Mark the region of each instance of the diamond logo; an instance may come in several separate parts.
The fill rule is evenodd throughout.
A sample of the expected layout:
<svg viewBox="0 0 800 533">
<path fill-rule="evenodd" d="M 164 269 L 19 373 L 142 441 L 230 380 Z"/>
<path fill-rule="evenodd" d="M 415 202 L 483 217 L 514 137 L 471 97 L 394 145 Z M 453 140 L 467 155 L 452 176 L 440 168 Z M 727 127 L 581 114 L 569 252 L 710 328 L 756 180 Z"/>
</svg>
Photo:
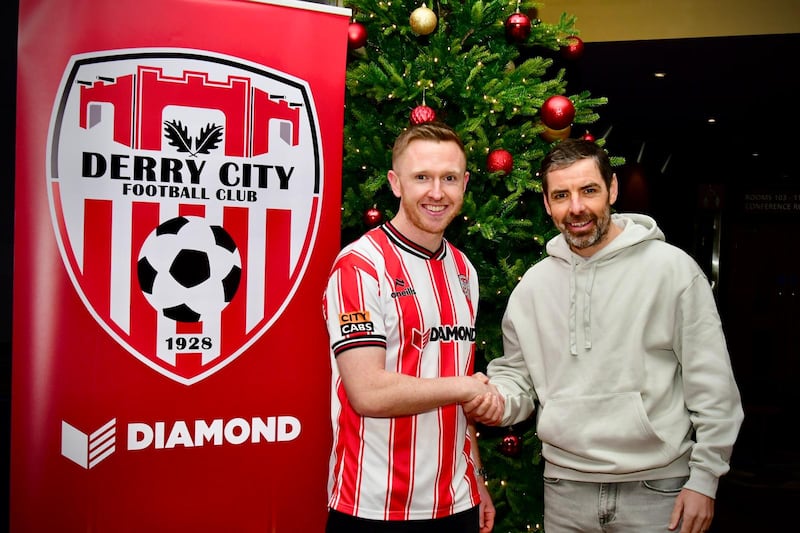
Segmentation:
<svg viewBox="0 0 800 533">
<path fill-rule="evenodd" d="M 63 456 L 86 469 L 92 468 L 112 454 L 115 450 L 116 419 L 114 418 L 90 434 L 84 433 L 70 424 L 62 420 L 61 447 L 61 452 Z"/>
</svg>

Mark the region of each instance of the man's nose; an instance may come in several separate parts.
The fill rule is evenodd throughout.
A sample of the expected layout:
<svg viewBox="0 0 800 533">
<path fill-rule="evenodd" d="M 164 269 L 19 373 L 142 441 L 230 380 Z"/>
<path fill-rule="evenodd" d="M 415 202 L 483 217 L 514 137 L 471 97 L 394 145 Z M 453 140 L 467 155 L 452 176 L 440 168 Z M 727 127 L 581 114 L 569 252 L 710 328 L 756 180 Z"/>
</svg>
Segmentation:
<svg viewBox="0 0 800 533">
<path fill-rule="evenodd" d="M 431 187 L 429 193 L 430 196 L 435 199 L 439 199 L 443 197 L 442 187 L 442 183 L 440 179 L 436 178 L 431 181 Z"/>
<path fill-rule="evenodd" d="M 570 200 L 570 211 L 573 213 L 580 213 L 584 210 L 585 206 L 582 197 L 579 195 L 573 195 Z"/>
</svg>

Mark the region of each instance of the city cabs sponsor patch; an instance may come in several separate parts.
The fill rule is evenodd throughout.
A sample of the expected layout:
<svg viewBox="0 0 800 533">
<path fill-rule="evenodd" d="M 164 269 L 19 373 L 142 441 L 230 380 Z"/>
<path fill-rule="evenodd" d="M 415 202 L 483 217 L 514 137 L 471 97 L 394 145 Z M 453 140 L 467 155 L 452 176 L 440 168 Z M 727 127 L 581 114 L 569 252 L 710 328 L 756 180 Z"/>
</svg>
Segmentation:
<svg viewBox="0 0 800 533">
<path fill-rule="evenodd" d="M 374 331 L 374 325 L 371 320 L 369 311 L 356 311 L 352 312 L 344 313 L 339 314 L 339 322 L 342 335 L 348 335 L 354 333 L 370 333 Z"/>
</svg>

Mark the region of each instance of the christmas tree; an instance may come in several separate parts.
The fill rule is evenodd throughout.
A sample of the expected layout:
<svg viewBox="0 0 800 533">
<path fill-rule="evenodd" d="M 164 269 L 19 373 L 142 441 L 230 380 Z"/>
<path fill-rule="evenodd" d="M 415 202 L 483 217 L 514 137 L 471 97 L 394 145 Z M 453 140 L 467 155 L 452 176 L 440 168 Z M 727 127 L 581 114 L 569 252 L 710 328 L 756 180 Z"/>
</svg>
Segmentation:
<svg viewBox="0 0 800 533">
<path fill-rule="evenodd" d="M 449 226 L 445 237 L 466 253 L 478 270 L 480 287 L 476 368 L 483 371 L 487 362 L 502 353 L 501 319 L 509 294 L 525 271 L 544 256 L 544 242 L 557 232 L 543 209 L 540 180 L 537 176 L 538 165 L 552 144 L 570 135 L 576 125 L 593 123 L 599 118 L 594 109 L 605 103 L 605 98 L 593 98 L 587 91 L 567 95 L 566 65 L 580 53 L 583 44 L 575 27 L 575 18 L 565 14 L 552 24 L 537 19 L 537 2 L 512 0 L 439 0 L 426 2 L 394 0 L 344 0 L 344 5 L 354 11 L 348 37 L 349 51 L 344 138 L 342 230 L 343 244 L 351 241 L 373 226 L 392 217 L 397 204 L 385 177 L 391 165 L 391 147 L 395 137 L 411 122 L 439 120 L 452 126 L 462 137 L 467 153 L 470 178 L 461 215 Z M 532 420 L 513 428 L 479 428 L 482 459 L 490 477 L 488 482 L 498 513 L 495 532 L 542 530 L 542 486 L 540 447 Z"/>
</svg>

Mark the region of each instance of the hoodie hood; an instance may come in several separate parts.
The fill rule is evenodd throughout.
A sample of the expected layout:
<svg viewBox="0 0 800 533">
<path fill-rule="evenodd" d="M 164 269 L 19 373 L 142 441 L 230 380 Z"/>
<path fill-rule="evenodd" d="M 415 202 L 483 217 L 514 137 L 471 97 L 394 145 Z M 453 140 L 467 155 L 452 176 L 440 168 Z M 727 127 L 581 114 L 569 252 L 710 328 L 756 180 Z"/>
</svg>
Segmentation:
<svg viewBox="0 0 800 533">
<path fill-rule="evenodd" d="M 572 251 L 562 233 L 547 242 L 546 250 L 549 256 L 566 262 L 570 269 L 570 296 L 569 319 L 570 351 L 571 355 L 578 355 L 577 334 L 578 327 L 584 328 L 584 350 L 590 350 L 592 346 L 591 317 L 592 289 L 597 266 L 613 261 L 616 256 L 633 246 L 651 240 L 665 241 L 664 234 L 658 227 L 654 219 L 646 215 L 629 213 L 627 214 L 611 214 L 611 222 L 622 228 L 622 232 L 604 247 L 587 259 Z M 578 289 L 584 292 L 582 309 L 578 310 Z"/>
</svg>

